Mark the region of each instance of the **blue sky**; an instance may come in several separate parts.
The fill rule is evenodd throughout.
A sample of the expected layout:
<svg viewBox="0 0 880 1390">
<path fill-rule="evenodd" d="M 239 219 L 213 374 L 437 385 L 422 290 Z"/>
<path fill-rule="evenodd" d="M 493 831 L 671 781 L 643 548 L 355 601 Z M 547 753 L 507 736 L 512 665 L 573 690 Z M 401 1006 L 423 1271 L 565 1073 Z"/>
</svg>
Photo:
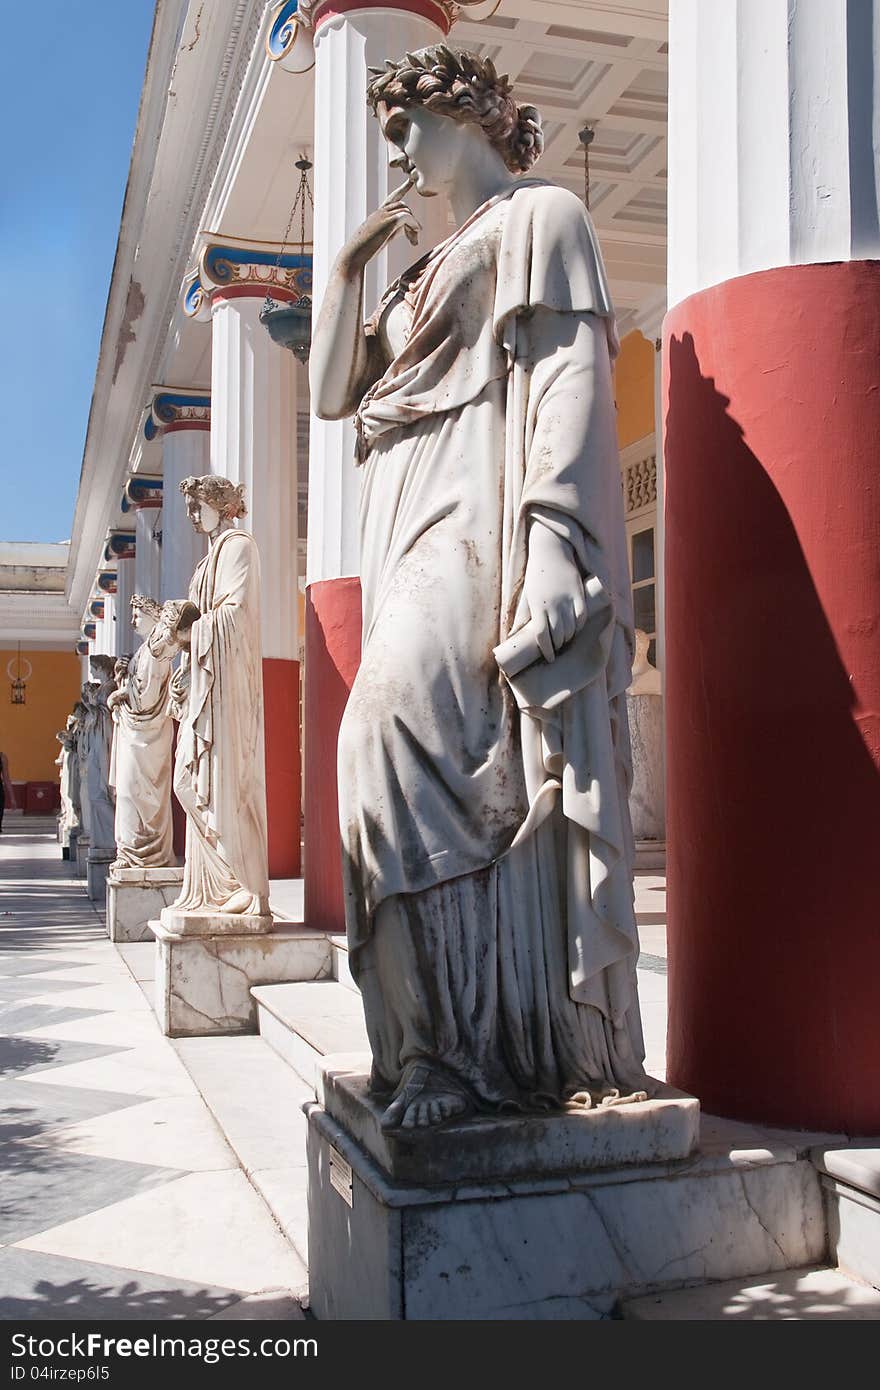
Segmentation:
<svg viewBox="0 0 880 1390">
<path fill-rule="evenodd" d="M 55 5 L 37 21 L 32 5 L 3 5 L 4 78 L 0 88 L 0 116 L 5 139 L 0 201 L 0 470 L 3 481 L 0 539 L 55 541 L 70 535 L 92 389 L 153 16 L 154 0 L 87 0 L 77 4 Z"/>
</svg>

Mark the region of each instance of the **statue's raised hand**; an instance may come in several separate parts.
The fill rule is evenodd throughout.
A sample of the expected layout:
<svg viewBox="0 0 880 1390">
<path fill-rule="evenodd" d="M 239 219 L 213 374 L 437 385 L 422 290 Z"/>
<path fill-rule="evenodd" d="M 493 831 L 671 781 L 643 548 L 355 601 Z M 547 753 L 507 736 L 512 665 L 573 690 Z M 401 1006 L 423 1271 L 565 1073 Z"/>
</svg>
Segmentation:
<svg viewBox="0 0 880 1390">
<path fill-rule="evenodd" d="M 366 265 L 394 235 L 401 230 L 413 246 L 417 243 L 421 227 L 410 208 L 402 199 L 415 180 L 412 174 L 402 185 L 390 191 L 377 210 L 368 216 L 342 249 L 338 263 L 349 273 L 360 273 Z"/>
<path fill-rule="evenodd" d="M 527 560 L 524 581 L 524 590 L 535 632 L 535 640 L 545 660 L 553 661 L 555 656 L 583 625 L 587 616 L 584 580 L 569 542 L 535 519 L 529 530 Z"/>
</svg>

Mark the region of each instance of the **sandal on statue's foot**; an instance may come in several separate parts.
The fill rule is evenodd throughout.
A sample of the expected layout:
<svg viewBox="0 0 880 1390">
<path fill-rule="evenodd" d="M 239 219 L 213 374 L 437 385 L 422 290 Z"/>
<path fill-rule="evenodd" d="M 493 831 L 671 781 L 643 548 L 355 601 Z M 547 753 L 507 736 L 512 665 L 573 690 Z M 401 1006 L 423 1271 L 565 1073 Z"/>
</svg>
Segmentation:
<svg viewBox="0 0 880 1390">
<path fill-rule="evenodd" d="M 407 1067 L 395 1097 L 382 1118 L 381 1127 L 384 1132 L 399 1131 L 413 1137 L 468 1114 L 474 1109 L 473 1102 L 468 1092 L 447 1073 L 433 1069 L 425 1062 L 413 1062 Z"/>
</svg>

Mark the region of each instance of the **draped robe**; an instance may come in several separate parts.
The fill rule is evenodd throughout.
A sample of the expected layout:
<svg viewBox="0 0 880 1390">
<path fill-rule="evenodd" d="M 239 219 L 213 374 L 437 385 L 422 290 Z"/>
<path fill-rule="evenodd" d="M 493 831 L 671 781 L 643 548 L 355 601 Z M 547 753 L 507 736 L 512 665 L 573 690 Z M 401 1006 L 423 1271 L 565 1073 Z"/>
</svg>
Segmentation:
<svg viewBox="0 0 880 1390">
<path fill-rule="evenodd" d="M 194 572 L 188 596 L 202 614 L 192 627 L 190 653 L 186 664 L 189 686 L 185 712 L 180 724 L 175 762 L 174 789 L 186 813 L 186 845 L 183 886 L 173 910 L 181 912 L 267 915 L 268 887 L 264 735 L 259 596 L 260 570 L 257 548 L 250 534 L 234 528 L 221 533 Z"/>
<path fill-rule="evenodd" d="M 379 338 L 388 368 L 363 399 L 356 419 L 363 476 L 361 519 L 364 651 L 339 735 L 339 789 L 347 922 L 353 971 L 362 987 L 378 1091 L 401 1086 L 408 1063 L 427 1059 L 467 1085 L 484 1105 L 553 1103 L 581 1088 L 639 1084 L 643 1046 L 635 983 L 637 940 L 632 897 L 632 839 L 627 800 L 631 771 L 625 697 L 631 669 L 632 621 L 611 377 L 617 337 L 604 271 L 589 217 L 573 194 L 538 180 L 522 180 L 475 211 L 461 228 L 391 286 L 366 330 Z M 586 587 L 589 621 L 551 664 L 529 649 L 529 613 L 523 594 L 529 527 L 547 525 L 570 543 Z"/>
<path fill-rule="evenodd" d="M 86 773 L 90 824 L 89 832 L 92 851 L 113 855 L 115 851 L 115 808 L 110 783 L 110 769 L 113 738 L 113 722 L 107 703 L 108 696 L 115 688 L 115 683 L 110 679 L 96 687 L 86 726 Z"/>
<path fill-rule="evenodd" d="M 168 707 L 168 692 L 174 648 L 157 655 L 148 637 L 131 658 L 124 680 L 125 698 L 114 706 L 115 733 L 110 777 L 116 793 L 115 830 L 118 868 L 161 868 L 174 864 L 171 812 L 172 722 Z"/>
</svg>

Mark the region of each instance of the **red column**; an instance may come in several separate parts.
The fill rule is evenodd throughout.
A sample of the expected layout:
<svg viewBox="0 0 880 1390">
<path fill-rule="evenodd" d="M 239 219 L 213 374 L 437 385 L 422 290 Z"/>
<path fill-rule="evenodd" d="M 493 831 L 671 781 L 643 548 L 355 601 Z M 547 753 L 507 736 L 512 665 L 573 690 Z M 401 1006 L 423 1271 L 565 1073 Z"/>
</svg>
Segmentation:
<svg viewBox="0 0 880 1390">
<path fill-rule="evenodd" d="M 880 1131 L 880 1030 L 877 1023 L 877 982 L 880 977 L 880 913 L 875 872 L 880 826 L 880 262 L 856 261 L 784 268 L 738 277 L 687 298 L 671 311 L 665 322 L 666 662 L 670 1081 L 700 1096 L 706 1110 L 747 1119 L 863 1134 Z"/>
<path fill-rule="evenodd" d="M 308 926 L 327 931 L 344 932 L 344 918 L 336 762 L 337 737 L 342 716 L 361 657 L 361 591 L 358 577 L 344 577 L 311 583 L 306 590 L 305 651 L 306 678 L 305 699 L 305 752 L 304 785 L 305 807 L 305 913 Z"/>
<path fill-rule="evenodd" d="M 266 759 L 266 776 L 269 878 L 300 877 L 301 800 L 299 728 L 300 678 L 299 662 L 285 659 L 264 657 L 262 662 Z"/>
</svg>

